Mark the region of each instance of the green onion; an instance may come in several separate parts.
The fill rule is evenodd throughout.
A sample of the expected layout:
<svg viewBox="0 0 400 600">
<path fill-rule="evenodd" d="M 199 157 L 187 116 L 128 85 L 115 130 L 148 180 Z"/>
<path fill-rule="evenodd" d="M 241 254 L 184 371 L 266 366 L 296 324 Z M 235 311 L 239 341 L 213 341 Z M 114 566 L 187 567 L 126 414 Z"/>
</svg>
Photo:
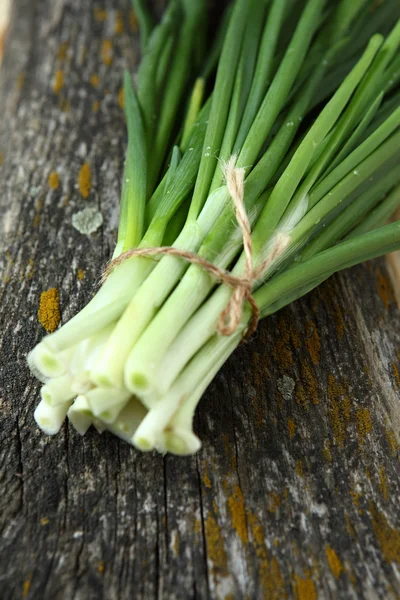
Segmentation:
<svg viewBox="0 0 400 600">
<path fill-rule="evenodd" d="M 148 40 L 154 27 L 154 22 L 151 14 L 148 8 L 146 0 L 132 0 L 132 5 L 138 20 L 139 25 L 141 46 L 142 52 L 146 50 Z"/>
<path fill-rule="evenodd" d="M 118 239 L 114 257 L 140 244 L 143 234 L 147 185 L 147 172 L 146 145 L 144 128 L 139 106 L 133 89 L 130 75 L 126 72 L 124 78 L 124 103 L 128 132 L 128 144 L 121 198 L 121 215 L 118 234 Z"/>
<path fill-rule="evenodd" d="M 93 425 L 99 432 L 107 430 L 143 451 L 156 450 L 182 455 L 197 452 L 202 444 L 192 429 L 194 412 L 209 383 L 242 340 L 253 320 L 254 302 L 262 319 L 312 290 L 333 273 L 400 248 L 400 223 L 386 224 L 400 204 L 400 121 L 399 64 L 400 22 L 393 24 L 400 12 L 395 0 L 376 5 L 372 0 L 308 1 L 278 0 L 235 0 L 224 16 L 214 39 L 206 32 L 207 12 L 203 0 L 171 0 L 159 24 L 155 26 L 144 2 L 134 1 L 141 28 L 142 60 L 134 87 L 130 73 L 123 76 L 128 140 L 122 185 L 120 222 L 116 250 L 103 285 L 82 311 L 35 347 L 28 358 L 32 373 L 44 383 L 35 417 L 40 428 L 49 435 L 58 433 L 66 416 L 81 436 Z M 247 293 L 238 314 L 238 327 L 229 335 L 220 334 L 220 316 L 230 309 L 238 280 Z M 238 223 L 231 193 L 243 203 L 251 229 L 253 273 L 249 273 L 242 229 Z M 244 178 L 244 195 L 241 199 L 239 181 L 236 192 L 231 179 Z M 203 264 L 192 264 L 179 253 L 193 253 Z M 219 269 L 220 279 L 209 272 L 210 264 Z"/>
<path fill-rule="evenodd" d="M 187 149 L 190 135 L 198 117 L 203 100 L 205 91 L 205 80 L 202 78 L 198 78 L 195 84 L 190 102 L 184 126 L 181 143 L 181 148 L 183 152 Z"/>
</svg>

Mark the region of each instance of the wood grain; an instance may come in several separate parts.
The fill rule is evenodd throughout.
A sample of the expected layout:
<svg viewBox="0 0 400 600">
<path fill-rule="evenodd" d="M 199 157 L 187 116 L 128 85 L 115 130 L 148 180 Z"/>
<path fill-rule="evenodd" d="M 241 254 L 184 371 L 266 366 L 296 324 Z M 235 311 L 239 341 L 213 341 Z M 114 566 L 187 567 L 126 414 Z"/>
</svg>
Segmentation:
<svg viewBox="0 0 400 600">
<path fill-rule="evenodd" d="M 400 317 L 383 261 L 372 263 L 333 278 L 314 293 L 264 322 L 251 342 L 240 347 L 209 388 L 196 418 L 196 429 L 205 445 L 192 459 L 140 454 L 113 437 L 90 432 L 83 440 L 67 424 L 56 438 L 43 437 L 32 420 L 40 386 L 30 377 L 25 362 L 26 354 L 45 333 L 37 319 L 41 291 L 59 288 L 62 320 L 67 320 L 88 301 L 114 245 L 125 140 L 124 118 L 118 101 L 123 67 L 136 65 L 138 43 L 127 0 L 60 0 L 19 0 L 14 7 L 1 77 L 0 190 L 2 241 L 0 299 L 1 387 L 0 440 L 0 599 L 20 598 L 61 600 L 122 599 L 268 599 L 392 599 L 400 597 L 399 461 L 400 389 Z M 71 227 L 71 214 L 87 206 L 99 208 L 104 216 L 104 227 L 88 239 Z M 87 199 L 81 195 L 77 178 L 84 162 L 90 165 L 91 189 Z M 60 176 L 56 190 L 48 182 L 52 171 Z M 104 59 L 105 42 L 112 60 Z"/>
</svg>

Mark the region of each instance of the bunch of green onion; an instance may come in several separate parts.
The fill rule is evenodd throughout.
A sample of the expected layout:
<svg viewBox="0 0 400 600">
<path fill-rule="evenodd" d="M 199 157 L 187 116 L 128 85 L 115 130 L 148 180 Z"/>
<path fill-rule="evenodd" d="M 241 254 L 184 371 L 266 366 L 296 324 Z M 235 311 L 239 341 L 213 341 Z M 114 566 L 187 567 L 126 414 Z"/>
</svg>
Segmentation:
<svg viewBox="0 0 400 600">
<path fill-rule="evenodd" d="M 239 277 L 244 273 L 243 237 L 221 167 L 234 157 L 236 167 L 245 169 L 244 206 L 251 224 L 254 268 L 265 265 L 251 291 L 263 319 L 311 290 L 335 272 L 400 248 L 400 223 L 386 224 L 400 202 L 400 56 L 399 6 L 397 0 L 342 0 L 336 3 L 323 0 L 236 0 L 228 8 L 210 47 L 205 0 L 171 0 L 160 23 L 155 25 L 143 0 L 134 1 L 141 27 L 142 60 L 133 86 L 132 77 L 125 72 L 124 91 L 128 141 L 122 191 L 120 225 L 114 260 L 131 249 L 169 246 L 189 251 Z M 116 263 L 92 300 L 81 312 L 36 346 L 28 358 L 33 373 L 44 383 L 34 419 L 47 434 L 57 434 L 66 416 L 81 435 L 93 424 L 100 432 L 107 429 L 140 449 L 189 455 L 201 447 L 192 427 L 194 411 L 209 383 L 246 334 L 253 312 L 246 300 L 240 323 L 230 335 L 222 335 L 216 327 L 233 294 L 232 288 L 218 281 L 203 268 L 177 256 L 161 255 L 154 257 L 129 257 Z"/>
</svg>

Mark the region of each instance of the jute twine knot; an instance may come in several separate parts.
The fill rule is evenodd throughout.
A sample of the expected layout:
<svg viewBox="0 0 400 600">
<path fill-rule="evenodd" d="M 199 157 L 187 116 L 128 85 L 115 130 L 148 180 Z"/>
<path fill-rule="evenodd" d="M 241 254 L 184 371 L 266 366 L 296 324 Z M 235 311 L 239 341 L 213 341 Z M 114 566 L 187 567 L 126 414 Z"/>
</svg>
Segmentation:
<svg viewBox="0 0 400 600">
<path fill-rule="evenodd" d="M 231 299 L 219 318 L 217 328 L 218 332 L 225 336 L 230 336 L 238 329 L 243 316 L 244 303 L 248 301 L 252 309 L 252 318 L 244 338 L 248 338 L 253 334 L 257 327 L 259 319 L 259 310 L 252 294 L 252 290 L 254 283 L 259 277 L 269 261 L 265 261 L 257 270 L 253 270 L 253 249 L 250 223 L 244 206 L 245 169 L 236 167 L 236 158 L 235 154 L 222 167 L 224 178 L 235 208 L 236 218 L 242 233 L 245 258 L 244 272 L 242 277 L 238 277 L 193 253 L 173 247 L 138 248 L 127 251 L 109 263 L 103 275 L 103 281 L 105 281 L 113 269 L 131 257 L 148 257 L 158 255 L 176 256 L 201 267 L 209 273 L 219 282 L 226 284 L 234 290 Z"/>
<path fill-rule="evenodd" d="M 230 301 L 225 309 L 221 314 L 219 319 L 217 328 L 220 333 L 225 336 L 230 336 L 236 331 L 241 321 L 245 302 L 248 301 L 252 309 L 252 319 L 245 335 L 245 339 L 249 337 L 253 334 L 257 327 L 259 319 L 259 309 L 252 295 L 252 290 L 253 284 L 256 278 L 253 269 L 253 248 L 250 223 L 245 209 L 244 200 L 244 192 L 245 168 L 236 168 L 236 157 L 234 154 L 227 162 L 223 164 L 223 173 L 226 184 L 234 205 L 236 214 L 236 219 L 242 232 L 245 258 L 244 275 L 239 278 L 235 278 L 236 282 L 231 286 L 234 290 Z M 227 283 L 226 279 L 221 278 L 222 282 Z"/>
</svg>

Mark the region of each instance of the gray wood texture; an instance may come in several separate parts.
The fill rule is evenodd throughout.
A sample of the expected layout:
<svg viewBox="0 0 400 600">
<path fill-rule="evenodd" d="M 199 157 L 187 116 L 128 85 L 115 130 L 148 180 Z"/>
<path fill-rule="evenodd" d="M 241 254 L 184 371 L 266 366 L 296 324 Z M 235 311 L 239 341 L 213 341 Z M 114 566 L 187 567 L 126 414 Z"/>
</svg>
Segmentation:
<svg viewBox="0 0 400 600">
<path fill-rule="evenodd" d="M 91 432 L 82 439 L 67 424 L 54 439 L 40 434 L 32 418 L 40 387 L 26 369 L 26 354 L 45 333 L 37 318 L 40 294 L 51 287 L 59 288 L 62 320 L 67 320 L 88 301 L 114 245 L 125 138 L 124 118 L 118 100 L 123 66 L 135 67 L 139 45 L 127 0 L 16 0 L 0 80 L 0 152 L 1 268 L 0 291 L 0 599 L 70 600 L 231 599 L 392 599 L 400 597 L 400 472 L 399 465 L 400 385 L 400 317 L 383 261 L 371 263 L 335 277 L 309 296 L 262 323 L 253 339 L 238 349 L 207 391 L 196 418 L 196 429 L 205 445 L 198 455 L 190 458 L 141 454 L 111 436 Z M 88 238 L 71 228 L 71 214 L 87 206 L 100 208 L 105 226 Z M 79 171 L 85 161 L 91 166 L 91 192 L 85 199 L 79 191 Z M 60 185 L 49 186 L 49 173 L 57 171 Z"/>
</svg>

